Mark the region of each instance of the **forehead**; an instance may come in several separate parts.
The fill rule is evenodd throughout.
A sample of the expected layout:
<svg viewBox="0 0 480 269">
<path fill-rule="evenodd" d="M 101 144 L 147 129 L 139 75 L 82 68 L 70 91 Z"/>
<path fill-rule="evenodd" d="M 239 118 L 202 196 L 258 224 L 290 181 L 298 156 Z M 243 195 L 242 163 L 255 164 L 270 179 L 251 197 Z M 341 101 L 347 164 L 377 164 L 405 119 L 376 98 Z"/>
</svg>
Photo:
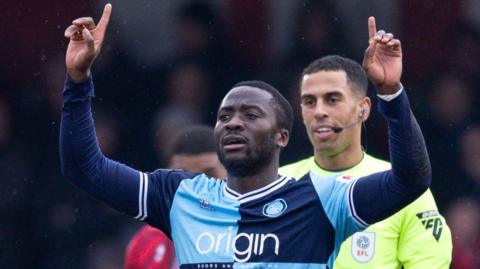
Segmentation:
<svg viewBox="0 0 480 269">
<path fill-rule="evenodd" d="M 272 99 L 272 95 L 268 92 L 264 90 L 255 87 L 247 86 L 239 86 L 241 87 L 236 87 L 230 90 L 224 98 L 220 106 L 220 109 L 224 108 L 243 107 L 256 107 L 265 110 L 271 108 L 270 103 Z"/>
<path fill-rule="evenodd" d="M 354 94 L 353 90 L 348 82 L 346 73 L 342 70 L 337 71 L 321 71 L 303 76 L 301 84 L 301 95 L 308 94 L 320 95 L 332 92 L 339 92 L 348 95 Z"/>
</svg>

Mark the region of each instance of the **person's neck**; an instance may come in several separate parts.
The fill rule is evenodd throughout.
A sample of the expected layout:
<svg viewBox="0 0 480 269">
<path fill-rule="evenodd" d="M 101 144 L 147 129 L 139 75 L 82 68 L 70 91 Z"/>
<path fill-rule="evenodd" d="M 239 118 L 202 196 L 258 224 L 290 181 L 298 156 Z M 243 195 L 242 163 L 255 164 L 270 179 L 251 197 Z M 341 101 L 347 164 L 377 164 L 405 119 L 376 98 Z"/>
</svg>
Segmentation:
<svg viewBox="0 0 480 269">
<path fill-rule="evenodd" d="M 333 153 L 329 151 L 315 150 L 314 154 L 314 158 L 317 165 L 321 168 L 325 170 L 334 171 L 339 171 L 346 170 L 360 163 L 363 158 L 364 154 L 361 145 L 349 148 L 337 153 Z"/>
<path fill-rule="evenodd" d="M 227 180 L 227 186 L 233 190 L 241 194 L 247 193 L 256 190 L 265 186 L 271 183 L 277 179 L 278 175 L 278 171 L 279 161 L 277 157 L 275 162 L 273 161 L 258 172 L 253 175 L 239 176 L 235 176 L 228 173 Z"/>
</svg>

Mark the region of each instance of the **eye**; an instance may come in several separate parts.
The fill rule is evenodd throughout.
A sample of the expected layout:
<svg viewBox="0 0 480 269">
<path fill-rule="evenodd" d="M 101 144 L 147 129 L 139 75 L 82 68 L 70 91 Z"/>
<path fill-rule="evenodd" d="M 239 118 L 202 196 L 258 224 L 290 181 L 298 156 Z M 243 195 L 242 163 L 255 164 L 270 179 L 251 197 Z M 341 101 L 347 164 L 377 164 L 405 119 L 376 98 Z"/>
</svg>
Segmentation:
<svg viewBox="0 0 480 269">
<path fill-rule="evenodd" d="M 337 97 L 329 97 L 327 100 L 328 103 L 333 104 L 337 103 L 341 100 Z"/>
<path fill-rule="evenodd" d="M 227 121 L 230 117 L 230 115 L 226 114 L 219 114 L 218 116 L 218 120 L 223 122 Z"/>
<path fill-rule="evenodd" d="M 254 113 L 250 112 L 248 112 L 244 115 L 248 118 L 246 119 L 252 120 L 254 120 L 260 117 Z"/>
<path fill-rule="evenodd" d="M 302 99 L 302 105 L 305 106 L 310 107 L 315 105 L 315 99 L 311 98 L 306 98 Z"/>
</svg>

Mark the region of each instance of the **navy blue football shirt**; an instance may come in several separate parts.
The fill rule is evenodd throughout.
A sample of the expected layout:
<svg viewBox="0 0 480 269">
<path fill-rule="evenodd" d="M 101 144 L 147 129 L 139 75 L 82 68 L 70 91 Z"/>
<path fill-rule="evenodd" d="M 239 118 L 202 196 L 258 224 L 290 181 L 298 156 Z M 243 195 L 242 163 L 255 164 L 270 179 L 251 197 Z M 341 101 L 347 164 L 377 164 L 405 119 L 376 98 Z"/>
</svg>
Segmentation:
<svg viewBox="0 0 480 269">
<path fill-rule="evenodd" d="M 421 195 L 427 188 L 430 181 L 429 163 L 422 136 L 410 111 L 406 94 L 402 94 L 387 105 L 381 102 L 381 110 L 389 122 L 392 170 L 369 175 L 359 180 L 344 175 L 321 176 L 310 173 L 298 180 L 282 177 L 266 186 L 248 193 L 240 194 L 229 188 L 224 180 L 209 178 L 203 174 L 192 174 L 177 170 L 160 169 L 150 173 L 145 173 L 109 159 L 101 153 L 96 137 L 90 105 L 90 100 L 93 95 L 93 83 L 91 79 L 84 83 L 74 83 L 66 78 L 60 135 L 60 149 L 63 175 L 88 192 L 117 209 L 162 230 L 173 239 L 181 268 L 331 268 L 340 245 L 349 235 L 366 227 L 367 223 L 375 222 L 389 216 Z"/>
</svg>

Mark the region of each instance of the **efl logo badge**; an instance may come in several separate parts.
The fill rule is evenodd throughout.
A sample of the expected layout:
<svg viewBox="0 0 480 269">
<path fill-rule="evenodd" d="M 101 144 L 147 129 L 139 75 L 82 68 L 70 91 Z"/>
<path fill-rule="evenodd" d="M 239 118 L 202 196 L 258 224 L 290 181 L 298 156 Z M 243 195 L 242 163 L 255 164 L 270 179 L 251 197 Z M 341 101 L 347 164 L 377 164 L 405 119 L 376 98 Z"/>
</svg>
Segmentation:
<svg viewBox="0 0 480 269">
<path fill-rule="evenodd" d="M 285 212 L 287 208 L 287 204 L 285 200 L 280 198 L 273 201 L 264 205 L 262 212 L 264 216 L 271 217 L 273 218 L 276 217 L 280 216 L 283 212 Z"/>
<path fill-rule="evenodd" d="M 373 258 L 375 250 L 375 232 L 358 232 L 352 235 L 351 250 L 352 257 L 358 262 L 365 263 L 369 261 Z"/>
</svg>

